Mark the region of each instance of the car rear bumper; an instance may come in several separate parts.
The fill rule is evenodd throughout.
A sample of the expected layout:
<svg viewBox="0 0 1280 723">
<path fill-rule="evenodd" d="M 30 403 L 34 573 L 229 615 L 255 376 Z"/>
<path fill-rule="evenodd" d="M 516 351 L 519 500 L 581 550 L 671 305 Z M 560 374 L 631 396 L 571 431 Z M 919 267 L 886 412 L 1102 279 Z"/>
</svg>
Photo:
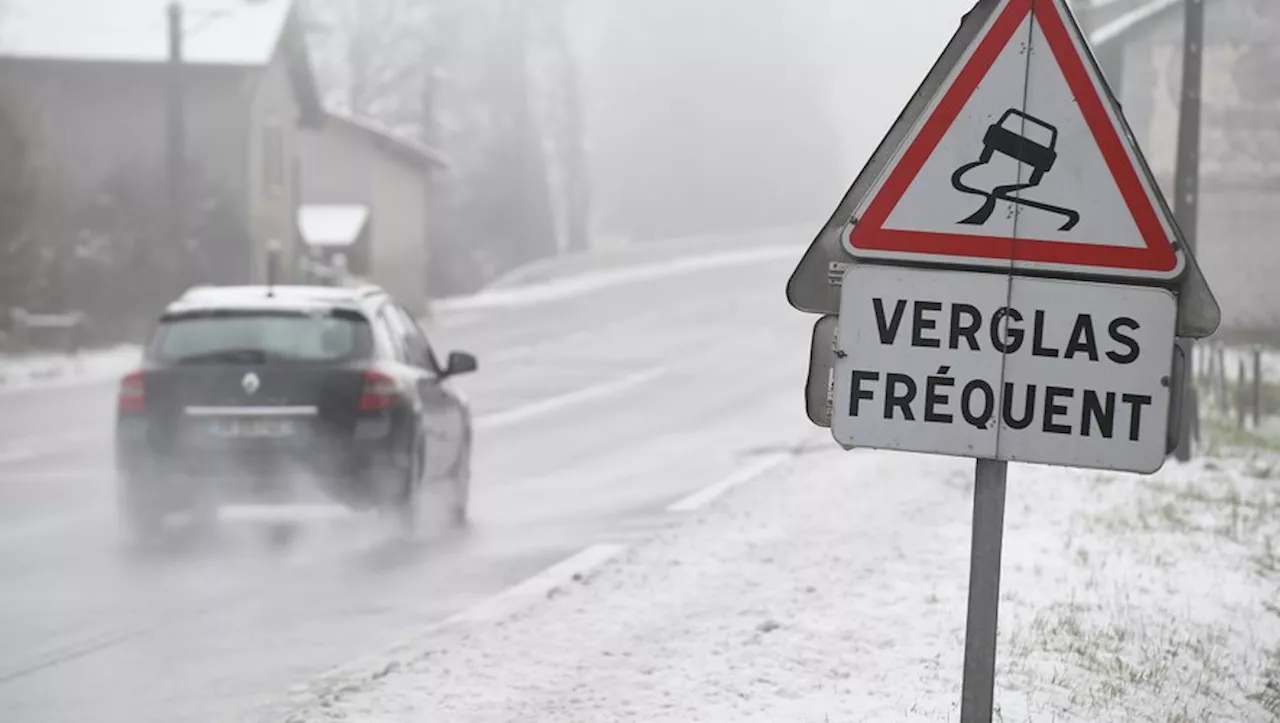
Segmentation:
<svg viewBox="0 0 1280 723">
<path fill-rule="evenodd" d="M 207 441 L 176 443 L 160 450 L 145 433 L 118 428 L 116 442 L 116 470 L 119 477 L 134 488 L 184 506 L 194 499 L 212 499 L 224 504 L 285 504 L 322 496 L 356 508 L 375 505 L 387 484 L 403 478 L 403 471 L 409 467 L 408 447 L 396 434 L 370 439 L 333 439 L 240 441 L 213 443 Z"/>
</svg>

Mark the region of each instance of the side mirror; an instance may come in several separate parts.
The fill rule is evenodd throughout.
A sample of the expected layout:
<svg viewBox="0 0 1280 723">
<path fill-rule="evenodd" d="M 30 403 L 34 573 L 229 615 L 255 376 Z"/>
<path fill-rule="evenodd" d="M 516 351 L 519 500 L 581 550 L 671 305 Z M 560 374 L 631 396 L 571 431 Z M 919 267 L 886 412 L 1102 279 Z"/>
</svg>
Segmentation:
<svg viewBox="0 0 1280 723">
<path fill-rule="evenodd" d="M 476 357 L 470 353 L 454 351 L 449 354 L 445 371 L 445 376 L 453 376 L 473 372 L 477 370 L 478 364 Z"/>
</svg>

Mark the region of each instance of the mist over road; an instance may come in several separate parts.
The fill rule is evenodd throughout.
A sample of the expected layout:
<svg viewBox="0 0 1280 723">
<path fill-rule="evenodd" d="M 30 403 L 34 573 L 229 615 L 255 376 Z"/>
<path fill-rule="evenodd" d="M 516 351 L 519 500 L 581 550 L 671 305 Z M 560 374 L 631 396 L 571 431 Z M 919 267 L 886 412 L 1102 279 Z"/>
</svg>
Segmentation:
<svg viewBox="0 0 1280 723">
<path fill-rule="evenodd" d="M 10 394 L 0 408 L 0 579 L 0 708 L 7 723 L 51 723 L 228 720 L 327 670 L 395 642 L 593 543 L 634 538 L 667 523 L 664 506 L 731 474 L 759 454 L 791 443 L 806 430 L 801 393 L 811 321 L 788 308 L 781 292 L 792 263 L 782 258 L 639 281 L 563 300 L 443 317 L 432 338 L 439 356 L 460 348 L 479 355 L 481 371 L 459 381 L 475 409 L 477 440 L 471 528 L 458 534 L 429 529 L 411 544 L 398 544 L 377 520 L 320 510 L 297 510 L 305 521 L 301 538 L 288 550 L 268 548 L 252 510 L 230 510 L 219 538 L 159 557 L 128 553 L 115 528 L 111 439 L 115 385 L 104 384 Z M 803 249 L 807 237 L 776 240 Z"/>
</svg>

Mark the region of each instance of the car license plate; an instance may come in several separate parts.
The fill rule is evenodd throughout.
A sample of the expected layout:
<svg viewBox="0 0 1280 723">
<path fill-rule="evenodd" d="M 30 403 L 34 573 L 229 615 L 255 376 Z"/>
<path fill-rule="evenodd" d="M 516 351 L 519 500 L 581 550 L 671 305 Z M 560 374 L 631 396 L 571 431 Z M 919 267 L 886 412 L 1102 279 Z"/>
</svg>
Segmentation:
<svg viewBox="0 0 1280 723">
<path fill-rule="evenodd" d="M 295 422 L 288 420 L 250 418 L 246 419 L 227 419 L 210 422 L 210 432 L 213 436 L 221 438 L 281 438 L 294 436 L 297 430 Z"/>
</svg>

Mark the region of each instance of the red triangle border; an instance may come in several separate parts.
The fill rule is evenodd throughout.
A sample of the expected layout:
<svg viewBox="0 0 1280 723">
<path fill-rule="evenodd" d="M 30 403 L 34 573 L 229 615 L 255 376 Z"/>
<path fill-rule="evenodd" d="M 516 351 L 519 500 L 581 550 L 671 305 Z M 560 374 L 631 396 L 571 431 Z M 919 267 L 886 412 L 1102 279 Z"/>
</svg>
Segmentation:
<svg viewBox="0 0 1280 723">
<path fill-rule="evenodd" d="M 1086 67 L 1053 0 L 1010 0 L 935 108 L 845 240 L 852 250 L 907 253 L 945 257 L 1007 260 L 1017 263 L 1049 264 L 1170 274 L 1178 269 L 1180 259 L 1170 245 L 1165 230 Z M 1143 248 L 1108 246 L 1096 244 L 887 229 L 883 225 L 1028 14 L 1033 14 L 1042 31 L 1147 247 Z"/>
</svg>

